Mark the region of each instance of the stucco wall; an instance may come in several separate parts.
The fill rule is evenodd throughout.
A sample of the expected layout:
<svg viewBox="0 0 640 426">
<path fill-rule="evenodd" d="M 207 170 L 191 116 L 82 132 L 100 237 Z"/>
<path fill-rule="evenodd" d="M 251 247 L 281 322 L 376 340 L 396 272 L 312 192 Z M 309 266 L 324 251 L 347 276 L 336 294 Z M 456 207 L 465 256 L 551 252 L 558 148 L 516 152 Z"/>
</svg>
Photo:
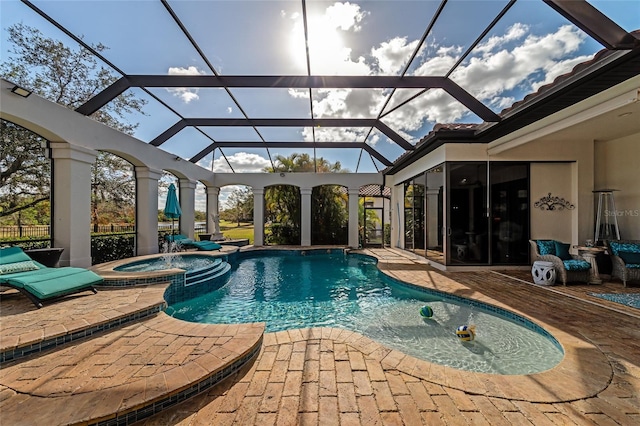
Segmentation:
<svg viewBox="0 0 640 426">
<path fill-rule="evenodd" d="M 594 168 L 594 142 L 586 140 L 556 140 L 550 138 L 546 140 L 528 143 L 490 157 L 490 161 L 528 161 L 541 163 L 548 162 L 564 163 L 563 175 L 554 180 L 546 179 L 542 173 L 538 178 L 533 175 L 533 164 L 532 169 L 531 208 L 533 213 L 533 203 L 550 191 L 554 196 L 559 195 L 572 203 L 576 207 L 568 213 L 572 219 L 563 232 L 563 241 L 572 244 L 584 243 L 586 239 L 593 238 L 594 214 L 593 210 Z M 540 217 L 532 215 L 531 220 L 532 236 L 537 237 L 537 234 L 533 234 L 534 230 L 544 230 L 546 225 L 537 223 L 538 220 L 547 220 L 545 215 Z M 538 191 L 534 192 L 534 186 L 537 178 L 540 182 Z"/>
<path fill-rule="evenodd" d="M 534 203 L 549 194 L 563 198 L 568 201 L 572 201 L 571 193 L 573 184 L 571 163 L 532 163 L 530 169 L 530 173 L 531 239 L 553 239 L 565 242 L 572 242 L 572 219 L 573 213 L 572 209 L 554 210 L 544 210 L 534 207 Z"/>
<path fill-rule="evenodd" d="M 622 239 L 640 239 L 640 133 L 623 138 L 609 141 L 595 141 L 595 189 L 619 189 L 620 191 L 614 193 L 616 212 L 619 227 Z"/>
</svg>

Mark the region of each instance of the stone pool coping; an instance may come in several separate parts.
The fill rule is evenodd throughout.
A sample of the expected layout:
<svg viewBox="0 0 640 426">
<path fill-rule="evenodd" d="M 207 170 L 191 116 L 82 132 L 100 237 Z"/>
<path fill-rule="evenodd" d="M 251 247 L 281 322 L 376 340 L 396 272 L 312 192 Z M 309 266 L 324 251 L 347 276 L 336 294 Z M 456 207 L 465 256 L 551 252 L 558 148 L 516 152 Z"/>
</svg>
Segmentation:
<svg viewBox="0 0 640 426">
<path fill-rule="evenodd" d="M 385 347 L 369 338 L 347 330 L 331 328 L 300 330 L 265 334 L 254 328 L 253 342 L 264 339 L 263 347 L 276 341 L 298 342 L 313 339 L 331 339 L 357 349 L 369 358 L 379 360 L 381 365 L 420 379 L 472 394 L 520 401 L 550 403 L 586 400 L 615 385 L 612 381 L 614 375 L 619 381 L 621 372 L 613 369 L 606 356 L 596 345 L 604 344 L 607 349 L 607 339 L 592 343 L 580 333 L 570 333 L 571 327 L 561 321 L 572 312 L 541 319 L 514 308 L 521 298 L 517 291 L 526 292 L 525 304 L 558 299 L 545 289 L 520 285 L 517 280 L 491 273 L 477 274 L 454 273 L 448 276 L 416 262 L 411 262 L 388 250 L 372 253 L 379 261 L 379 267 L 384 273 L 403 281 L 476 299 L 514 312 L 545 328 L 559 341 L 565 352 L 564 358 L 556 367 L 544 372 L 528 375 L 499 375 L 467 372 L 426 362 Z M 167 284 L 117 289 L 102 289 L 95 295 L 70 298 L 37 310 L 21 296 L 3 298 L 3 310 L 14 309 L 12 321 L 12 338 L 8 340 L 9 323 L 2 323 L 3 344 L 10 346 L 34 336 L 51 335 L 63 326 L 69 330 L 81 319 L 84 326 L 90 327 L 114 315 L 114 296 L 122 294 L 123 303 L 116 308 L 122 314 L 131 310 L 131 306 L 141 301 L 140 296 L 149 292 L 147 304 L 158 302 Z M 31 411 L 22 411 L 30 405 L 25 403 L 26 393 L 10 395 L 15 384 L 5 375 L 0 387 L 4 396 L 3 415 L 11 413 L 22 419 L 38 420 L 49 415 L 46 407 L 61 414 L 55 420 L 62 422 L 74 411 L 74 416 L 85 410 L 91 410 L 91 418 L 114 419 L 101 407 L 97 408 L 93 402 L 108 395 L 123 402 L 122 396 L 102 374 L 84 378 L 95 383 L 97 393 L 70 396 L 66 398 L 37 396 L 33 403 L 39 407 Z M 160 313 L 145 321 L 148 331 L 155 334 L 162 330 L 164 335 L 194 337 L 193 331 L 183 323 Z M 56 352 L 41 356 L 32 355 L 31 360 L 12 365 L 23 365 L 35 381 L 49 369 L 47 380 L 55 379 Z M 509 295 L 504 304 L 478 290 L 481 286 L 465 286 L 465 280 L 485 280 L 481 284 L 490 282 Z M 92 337 L 80 344 L 85 354 L 98 350 L 105 339 L 113 340 L 114 344 L 121 340 L 109 336 L 118 334 L 117 329 L 106 332 L 101 339 Z M 228 337 L 248 331 L 241 326 L 234 327 L 234 333 L 224 333 L 223 345 Z M 217 326 L 195 325 L 209 337 Z M 257 347 L 249 342 L 236 356 L 249 356 L 244 350 Z M 205 358 L 201 358 L 205 369 L 210 372 L 216 371 Z M 27 377 L 21 373 L 13 376 L 23 386 Z M 115 372 L 128 367 L 124 364 L 112 364 Z M 579 322 L 590 320 L 577 311 Z M 58 378 L 63 381 L 72 377 L 67 372 Z M 127 408 L 142 407 L 131 402 L 127 400 Z M 107 393 L 99 391 L 101 385 L 109 387 Z M 75 318 L 69 318 L 70 309 L 75 310 Z M 119 402 L 110 399 L 109 403 L 112 407 Z M 29 367 L 27 363 L 38 365 L 37 369 Z M 12 370 L 3 368 L 3 376 Z M 95 309 L 101 309 L 105 312 L 98 315 Z M 117 352 L 109 351 L 99 355 L 113 354 Z M 158 350 L 158 356 L 162 358 L 163 352 Z M 157 322 L 165 323 L 160 329 Z M 132 332 L 129 337 L 135 338 L 136 334 Z M 562 305 L 570 307 L 571 301 Z M 86 357 L 77 362 L 87 362 Z M 151 380 L 146 385 L 155 386 Z M 292 355 L 289 363 L 295 363 Z M 513 290 L 519 286 L 526 289 Z M 546 311 L 542 306 L 538 311 Z"/>
<path fill-rule="evenodd" d="M 359 250 L 354 252 L 371 256 L 377 259 L 379 271 L 393 278 L 420 287 L 472 299 L 507 310 L 523 317 L 543 328 L 557 340 L 564 352 L 562 360 L 554 367 L 546 371 L 524 375 L 503 375 L 469 372 L 421 360 L 392 349 L 382 362 L 401 371 L 428 381 L 474 394 L 504 398 L 549 403 L 581 399 L 595 396 L 608 387 L 613 377 L 613 369 L 606 355 L 592 343 L 562 330 L 551 322 L 533 318 L 526 313 L 478 292 L 470 292 L 468 287 L 443 275 L 438 276 L 437 285 L 428 277 L 433 271 L 422 260 L 415 262 L 402 253 L 386 250 L 383 257 L 378 250 Z M 408 262 L 419 266 L 421 271 L 405 270 L 399 266 Z"/>
</svg>

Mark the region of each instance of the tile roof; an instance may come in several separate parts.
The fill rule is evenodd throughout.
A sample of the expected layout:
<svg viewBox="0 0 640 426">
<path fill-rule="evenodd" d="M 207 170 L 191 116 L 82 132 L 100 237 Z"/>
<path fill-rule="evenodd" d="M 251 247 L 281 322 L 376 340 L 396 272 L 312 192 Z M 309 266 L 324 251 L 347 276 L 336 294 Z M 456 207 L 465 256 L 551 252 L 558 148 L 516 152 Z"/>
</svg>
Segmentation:
<svg viewBox="0 0 640 426">
<path fill-rule="evenodd" d="M 577 77 L 583 72 L 588 71 L 590 67 L 597 65 L 618 52 L 604 48 L 600 50 L 589 60 L 577 64 L 570 72 L 557 76 L 553 82 L 539 87 L 538 90 L 525 96 L 522 100 L 514 102 L 511 106 L 504 109 L 498 114 L 502 118 L 542 96 L 553 89 Z M 446 134 L 452 136 L 451 134 L 459 133 L 460 138 L 466 139 L 470 136 L 468 132 L 476 133 L 474 132 L 486 124 L 484 123 L 436 123 L 431 131 L 430 131 L 415 144 L 416 150 L 410 151 L 406 151 L 395 160 L 393 165 L 383 170 L 383 173 L 392 169 L 397 165 L 402 163 L 408 158 L 414 155 L 419 148 L 431 142 L 441 135 Z M 630 33 L 637 37 L 640 37 L 640 29 Z"/>
</svg>

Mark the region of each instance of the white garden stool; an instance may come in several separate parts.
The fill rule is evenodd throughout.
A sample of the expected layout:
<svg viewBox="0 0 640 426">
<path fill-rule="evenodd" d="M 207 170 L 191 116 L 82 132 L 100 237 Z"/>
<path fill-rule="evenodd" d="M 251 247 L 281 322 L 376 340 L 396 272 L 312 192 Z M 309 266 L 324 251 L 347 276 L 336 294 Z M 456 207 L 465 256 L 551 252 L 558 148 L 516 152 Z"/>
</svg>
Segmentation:
<svg viewBox="0 0 640 426">
<path fill-rule="evenodd" d="M 542 261 L 534 261 L 532 269 L 532 274 L 534 283 L 540 285 L 554 285 L 556 278 L 556 272 L 554 266 L 552 262 Z"/>
</svg>

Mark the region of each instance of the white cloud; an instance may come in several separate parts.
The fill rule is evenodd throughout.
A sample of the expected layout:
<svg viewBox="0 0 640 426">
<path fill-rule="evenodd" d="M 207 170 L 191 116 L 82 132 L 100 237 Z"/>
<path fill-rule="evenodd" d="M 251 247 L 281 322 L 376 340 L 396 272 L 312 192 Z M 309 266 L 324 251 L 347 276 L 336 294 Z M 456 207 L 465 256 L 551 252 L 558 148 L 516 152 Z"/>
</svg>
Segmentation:
<svg viewBox="0 0 640 426">
<path fill-rule="evenodd" d="M 363 142 L 369 128 L 328 128 L 316 127 L 314 130 L 316 141 L 321 142 L 334 142 L 338 141 L 353 142 Z M 312 141 L 313 137 L 311 128 L 304 128 L 302 133 L 305 141 Z"/>
<path fill-rule="evenodd" d="M 292 98 L 297 99 L 309 99 L 309 90 L 307 89 L 296 89 L 290 88 L 289 90 L 288 88 L 288 93 Z"/>
<path fill-rule="evenodd" d="M 587 61 L 590 58 L 587 56 L 580 56 L 565 60 L 556 62 L 549 65 L 545 67 L 546 74 L 544 80 L 539 81 L 530 83 L 534 91 L 538 90 L 540 86 L 551 83 L 554 79 L 560 75 L 567 73 L 580 63 Z"/>
<path fill-rule="evenodd" d="M 218 197 L 220 211 L 231 207 L 228 202 L 228 198 L 234 191 L 249 188 L 251 188 L 243 185 L 228 185 L 221 188 Z"/>
<path fill-rule="evenodd" d="M 321 15 L 313 15 L 308 17 L 308 48 L 312 73 L 318 75 L 367 75 L 371 73 L 371 68 L 362 55 L 352 59 L 352 49 L 345 45 L 342 35 L 347 32 L 356 32 L 360 30 L 360 24 L 368 13 L 360 10 L 360 6 L 355 4 L 337 2 L 325 9 L 325 13 Z M 293 58 L 302 67 L 306 68 L 306 48 L 303 35 L 304 31 L 301 17 L 297 16 L 291 31 L 290 50 Z"/>
<path fill-rule="evenodd" d="M 532 28 L 525 24 L 515 23 L 502 34 L 493 35 L 478 45 L 464 63 L 459 65 L 451 77 L 453 81 L 491 108 L 500 110 L 512 105 L 520 93 L 530 93 L 551 82 L 559 75 L 570 71 L 575 65 L 588 59 L 588 56 L 575 56 L 587 36 L 574 26 L 565 25 L 548 34 L 531 34 Z M 345 44 L 342 35 L 359 31 L 366 22 L 367 12 L 361 10 L 360 6 L 346 2 L 329 5 L 322 16 L 309 17 L 309 46 L 313 73 L 321 75 L 398 75 L 420 40 L 397 36 L 370 48 L 370 56 L 353 58 L 351 48 Z M 384 118 L 384 122 L 408 140 L 416 140 L 408 133 L 418 131 L 427 123 L 449 123 L 461 121 L 470 111 L 442 89 L 432 89 Z M 376 117 L 389 92 L 381 90 L 334 89 L 315 91 L 313 108 L 315 117 Z M 450 45 L 431 40 L 430 44 L 421 48 L 415 60 L 420 61 L 419 65 L 412 65 L 411 74 L 425 76 L 441 76 L 447 73 L 465 50 L 466 46 Z M 316 129 L 315 133 L 317 141 L 362 141 L 369 129 Z M 309 92 L 305 90 L 288 90 L 292 98 L 307 98 Z M 311 128 L 303 130 L 304 140 L 312 140 Z M 300 34 L 300 19 L 295 21 L 294 34 Z M 471 117 L 466 122 L 478 121 L 478 117 Z M 403 99 L 408 93 L 398 93 Z M 369 143 L 377 143 L 378 137 Z"/>
<path fill-rule="evenodd" d="M 371 51 L 372 56 L 376 59 L 382 74 L 388 74 L 395 75 L 399 74 L 419 42 L 419 40 L 415 40 L 408 44 L 406 37 L 397 37 L 388 41 L 382 42 L 378 48 L 372 48 Z"/>
<path fill-rule="evenodd" d="M 529 31 L 529 26 L 520 23 L 516 23 L 508 29 L 506 34 L 502 36 L 494 36 L 490 37 L 487 41 L 476 47 L 476 52 L 490 52 L 507 43 L 513 41 L 518 40 L 525 36 Z"/>
<path fill-rule="evenodd" d="M 271 164 L 268 159 L 256 154 L 243 152 L 239 152 L 226 157 L 235 172 L 245 173 L 258 172 L 262 172 L 265 167 L 269 167 Z M 218 173 L 225 172 L 232 172 L 223 156 L 219 158 L 215 159 L 213 167 L 213 171 Z"/>
<path fill-rule="evenodd" d="M 439 48 L 434 56 L 423 62 L 414 72 L 415 75 L 422 76 L 438 75 L 441 76 L 446 74 L 456 62 L 461 49 L 452 47 L 450 48 Z"/>
<path fill-rule="evenodd" d="M 170 75 L 204 75 L 205 73 L 198 70 L 197 67 L 193 66 L 189 66 L 188 68 L 180 67 L 170 67 L 168 73 Z"/>
<path fill-rule="evenodd" d="M 180 98 L 184 103 L 190 103 L 191 101 L 199 99 L 198 90 L 193 88 L 168 88 L 167 91 L 171 93 L 175 96 Z M 206 73 L 204 71 L 200 71 L 194 66 L 189 66 L 188 68 L 180 67 L 170 67 L 168 71 L 168 75 L 203 75 Z"/>
<path fill-rule="evenodd" d="M 326 10 L 325 19 L 330 27 L 347 31 L 352 30 L 356 32 L 361 30 L 360 23 L 368 13 L 361 11 L 359 5 L 348 2 L 344 3 L 337 2 L 330 6 Z"/>
<path fill-rule="evenodd" d="M 467 65 L 460 67 L 453 74 L 453 79 L 475 96 L 486 101 L 498 96 L 504 92 L 518 87 L 527 92 L 531 92 L 541 85 L 552 81 L 558 75 L 571 69 L 570 65 L 585 61 L 588 57 L 582 56 L 567 60 L 563 58 L 576 52 L 586 37 L 580 30 L 567 25 L 559 28 L 556 32 L 542 36 L 528 35 L 522 44 L 510 50 L 504 49 L 498 51 L 482 49 L 482 56 L 473 57 Z M 499 46 L 502 44 L 491 39 L 492 46 Z M 505 37 L 509 37 L 509 32 Z"/>
<path fill-rule="evenodd" d="M 206 203 L 207 199 L 206 190 L 206 186 L 200 182 L 198 182 L 195 189 L 195 198 L 194 202 L 196 211 L 202 211 L 206 212 L 207 208 Z"/>
<path fill-rule="evenodd" d="M 314 113 L 316 117 L 332 117 L 337 118 L 341 117 L 360 118 L 365 118 L 376 117 L 379 110 L 384 99 L 382 89 L 320 89 L 314 97 Z"/>
</svg>

